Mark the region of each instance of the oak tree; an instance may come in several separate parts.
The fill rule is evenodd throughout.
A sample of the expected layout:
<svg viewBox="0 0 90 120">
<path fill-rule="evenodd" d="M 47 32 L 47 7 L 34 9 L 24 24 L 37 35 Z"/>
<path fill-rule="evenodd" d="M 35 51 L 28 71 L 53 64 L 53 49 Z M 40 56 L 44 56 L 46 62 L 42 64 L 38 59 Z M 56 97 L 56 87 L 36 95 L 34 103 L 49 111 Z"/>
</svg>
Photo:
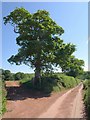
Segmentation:
<svg viewBox="0 0 90 120">
<path fill-rule="evenodd" d="M 8 16 L 4 17 L 4 24 L 10 23 L 13 27 L 14 28 L 14 32 L 17 33 L 18 37 L 16 39 L 16 43 L 20 46 L 16 55 L 12 55 L 8 60 L 11 64 L 16 63 L 16 65 L 19 65 L 23 63 L 34 68 L 35 68 L 35 76 L 34 81 L 35 83 L 40 79 L 41 75 L 41 71 L 49 70 L 53 68 L 52 66 L 56 66 L 61 65 L 70 57 L 75 50 L 75 46 L 74 45 L 69 43 L 67 44 L 66 45 L 60 37 L 64 32 L 63 28 L 60 26 L 53 20 L 52 19 L 49 14 L 50 13 L 45 10 L 39 10 L 36 12 L 32 14 L 25 9 L 23 8 L 16 8 L 15 10 L 11 12 Z M 59 60 L 59 64 L 58 62 Z"/>
</svg>

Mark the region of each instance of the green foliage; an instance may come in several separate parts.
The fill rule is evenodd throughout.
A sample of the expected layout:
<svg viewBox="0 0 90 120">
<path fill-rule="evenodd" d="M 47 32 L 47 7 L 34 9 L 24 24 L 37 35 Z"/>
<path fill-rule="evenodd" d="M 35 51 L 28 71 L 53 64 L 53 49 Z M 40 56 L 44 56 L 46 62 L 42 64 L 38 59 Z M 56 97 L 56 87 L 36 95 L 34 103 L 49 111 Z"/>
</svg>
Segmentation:
<svg viewBox="0 0 90 120">
<path fill-rule="evenodd" d="M 80 59 L 75 58 L 75 56 L 71 56 L 71 58 L 70 56 L 66 62 L 65 61 L 62 67 L 62 71 L 65 73 L 67 73 L 65 74 L 71 76 L 76 77 L 81 74 L 83 74 L 83 68 L 82 68 L 84 65 L 84 61 L 82 60 L 78 60 Z"/>
<path fill-rule="evenodd" d="M 20 72 L 14 73 L 12 73 L 8 70 L 6 70 L 0 69 L 0 78 L 5 81 L 6 80 L 11 80 L 9 81 L 16 80 L 22 80 L 20 81 L 28 80 L 32 79 L 34 77 L 34 73 L 32 74 Z"/>
<path fill-rule="evenodd" d="M 34 74 L 24 74 L 24 78 L 20 80 L 21 85 L 22 84 L 31 80 L 34 78 Z"/>
<path fill-rule="evenodd" d="M 1 73 L 2 80 L 14 80 L 14 79 L 13 72 L 12 74 L 10 70 L 6 70 L 0 69 L 0 73 Z"/>
<path fill-rule="evenodd" d="M 57 67 L 58 65 L 63 69 L 61 70 L 66 70 L 67 65 L 69 67 L 68 72 L 73 76 L 75 75 L 76 76 L 78 74 L 75 74 L 78 69 L 80 67 L 79 72 L 81 68 L 78 63 L 78 62 L 80 63 L 79 59 L 77 63 L 77 64 L 75 63 L 77 59 L 73 60 L 77 67 L 79 65 L 79 67 L 77 68 L 74 67 L 76 69 L 74 73 L 73 73 L 72 68 L 73 70 L 73 64 L 71 67 L 70 65 L 69 65 L 71 61 L 67 62 L 75 50 L 75 45 L 71 44 L 72 43 L 65 44 L 61 38 L 60 40 L 60 37 L 64 32 L 63 28 L 57 24 L 54 20 L 52 20 L 48 12 L 44 10 L 38 10 L 36 13 L 32 14 L 23 8 L 16 8 L 15 10 L 11 12 L 8 16 L 4 17 L 4 24 L 10 23 L 14 28 L 14 32 L 17 33 L 18 33 L 18 38 L 17 36 L 16 41 L 17 43 L 20 47 L 17 54 L 16 55 L 12 55 L 8 60 L 11 64 L 15 63 L 17 65 L 21 65 L 19 64 L 23 63 L 34 68 L 35 68 L 35 79 L 40 79 L 41 73 L 41 71 L 49 71 L 53 69 L 52 65 L 53 66 Z M 72 74 L 69 72 L 72 72 Z M 70 67 L 70 71 L 69 70 Z"/>
<path fill-rule="evenodd" d="M 42 76 L 41 79 L 41 84 L 40 89 L 44 91 L 45 92 L 49 92 L 50 93 L 56 89 L 56 86 L 59 91 L 60 91 L 60 90 L 57 85 L 57 80 L 58 80 L 56 76 L 54 75 L 50 75 L 48 76 Z"/>
<path fill-rule="evenodd" d="M 44 10 L 38 10 L 36 13 L 32 14 L 28 12 L 28 11 L 23 8 L 17 8 L 6 17 L 4 17 L 4 22 L 5 24 L 10 23 L 15 27 L 14 31 L 19 33 L 19 35 L 16 39 L 17 43 L 20 47 L 20 48 L 17 55 L 13 56 L 15 55 L 11 56 L 11 57 L 8 61 L 12 63 L 16 63 L 16 65 L 18 65 L 22 63 L 29 65 L 31 65 L 31 67 L 36 67 L 36 63 L 41 65 L 39 66 L 44 68 L 44 67 L 48 65 L 45 63 L 51 62 L 51 61 L 54 57 L 54 56 L 53 52 L 55 48 L 54 47 L 55 43 L 60 44 L 58 45 L 62 45 L 63 41 L 58 37 L 55 37 L 55 35 L 61 36 L 60 35 L 65 32 L 64 31 L 62 28 L 63 27 L 58 26 L 50 17 L 48 12 Z M 23 19 L 22 17 L 23 15 Z"/>
<path fill-rule="evenodd" d="M 31 79 L 34 77 L 34 73 L 29 73 L 31 74 L 27 73 L 25 74 L 25 78 L 30 80 Z"/>
<path fill-rule="evenodd" d="M 59 75 L 58 74 L 58 79 L 59 77 L 61 84 L 62 82 L 62 86 L 66 88 L 66 89 L 69 88 L 73 87 L 79 83 L 81 81 L 77 79 L 76 79 L 73 77 L 67 76 L 63 74 Z"/>
<path fill-rule="evenodd" d="M 82 74 L 78 76 L 77 77 L 83 80 L 87 79 L 90 80 L 90 71 L 84 71 L 83 74 Z"/>
<path fill-rule="evenodd" d="M 25 87 L 30 89 L 39 90 L 46 93 L 51 93 L 53 91 L 54 92 L 58 92 L 62 90 L 71 88 L 77 85 L 82 81 L 78 79 L 76 79 L 73 77 L 67 76 L 63 74 L 57 73 L 59 74 L 55 73 L 52 73 L 54 74 L 48 74 L 47 76 L 45 75 L 42 76 L 40 82 L 36 85 L 38 86 L 33 86 L 33 81 L 31 80 L 25 80 L 25 78 L 22 82 L 21 80 L 21 84 Z"/>
<path fill-rule="evenodd" d="M 0 81 L 0 99 L 1 97 L 0 102 L 0 115 L 4 114 L 6 111 L 6 97 L 7 93 L 5 89 L 4 82 L 2 81 Z"/>
<path fill-rule="evenodd" d="M 14 74 L 14 79 L 16 80 L 20 80 L 24 78 L 25 77 L 24 73 L 20 72 L 16 72 L 18 73 Z"/>
<path fill-rule="evenodd" d="M 83 86 L 84 92 L 84 102 L 86 106 L 88 118 L 90 118 L 90 80 L 85 80 L 83 83 L 84 88 Z"/>
</svg>

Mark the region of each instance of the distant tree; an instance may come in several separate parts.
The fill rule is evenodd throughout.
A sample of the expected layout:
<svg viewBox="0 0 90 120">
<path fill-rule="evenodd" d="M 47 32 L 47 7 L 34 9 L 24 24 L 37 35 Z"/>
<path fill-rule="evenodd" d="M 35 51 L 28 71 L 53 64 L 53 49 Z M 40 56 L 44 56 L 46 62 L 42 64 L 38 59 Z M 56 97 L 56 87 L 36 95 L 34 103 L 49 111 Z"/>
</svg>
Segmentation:
<svg viewBox="0 0 90 120">
<path fill-rule="evenodd" d="M 24 78 L 25 77 L 24 73 L 20 72 L 18 72 L 15 74 L 14 75 L 15 80 L 20 80 Z"/>
<path fill-rule="evenodd" d="M 4 76 L 4 80 L 14 80 L 14 77 L 12 73 L 8 70 L 4 70 L 4 73 L 2 75 Z"/>
<path fill-rule="evenodd" d="M 32 14 L 23 8 L 16 8 L 15 10 L 11 12 L 8 16 L 4 17 L 4 24 L 10 23 L 14 28 L 14 32 L 18 34 L 18 36 L 16 39 L 17 44 L 20 46 L 20 47 L 17 54 L 16 55 L 12 55 L 8 60 L 11 64 L 16 63 L 16 65 L 21 65 L 19 64 L 23 63 L 34 68 L 35 68 L 35 74 L 34 83 L 37 83 L 41 76 L 41 71 L 50 70 L 54 68 L 51 66 L 58 66 L 59 63 L 61 67 L 64 62 L 62 61 L 67 61 L 67 60 L 75 50 L 75 45 L 71 44 L 64 44 L 60 37 L 64 32 L 63 28 L 55 23 L 50 17 L 49 12 L 48 12 L 44 10 L 38 10 L 36 13 Z M 59 59 L 60 61 L 58 64 Z"/>
<path fill-rule="evenodd" d="M 73 56 L 71 56 L 66 63 L 63 64 L 62 69 L 63 72 L 70 76 L 76 77 L 82 74 L 83 74 L 84 70 L 83 71 L 84 61 L 82 60 L 80 60 L 76 58 Z"/>
</svg>

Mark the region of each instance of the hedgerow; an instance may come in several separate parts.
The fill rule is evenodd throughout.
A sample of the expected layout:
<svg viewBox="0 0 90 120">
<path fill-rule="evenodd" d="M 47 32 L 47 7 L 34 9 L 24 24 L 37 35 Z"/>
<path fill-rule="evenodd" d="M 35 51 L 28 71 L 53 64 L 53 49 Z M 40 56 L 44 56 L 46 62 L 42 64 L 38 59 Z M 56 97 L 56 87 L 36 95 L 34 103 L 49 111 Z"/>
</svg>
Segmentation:
<svg viewBox="0 0 90 120">
<path fill-rule="evenodd" d="M 87 115 L 90 119 L 90 80 L 85 80 L 83 83 L 84 95 L 84 102 L 86 107 Z"/>
<path fill-rule="evenodd" d="M 5 89 L 4 82 L 2 81 L 0 81 L 0 99 L 1 97 L 0 102 L 0 116 L 4 114 L 6 111 L 6 95 L 7 93 Z"/>
</svg>

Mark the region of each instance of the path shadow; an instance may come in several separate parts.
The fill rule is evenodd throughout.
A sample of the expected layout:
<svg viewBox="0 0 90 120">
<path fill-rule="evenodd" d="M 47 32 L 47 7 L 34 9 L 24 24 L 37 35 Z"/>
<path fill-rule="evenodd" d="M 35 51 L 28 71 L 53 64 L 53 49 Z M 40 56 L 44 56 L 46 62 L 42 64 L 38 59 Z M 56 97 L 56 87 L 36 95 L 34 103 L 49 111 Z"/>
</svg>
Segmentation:
<svg viewBox="0 0 90 120">
<path fill-rule="evenodd" d="M 26 82 L 26 83 L 21 85 L 18 87 L 6 87 L 7 93 L 7 100 L 14 100 L 12 101 L 20 100 L 24 100 L 28 98 L 34 98 L 34 99 L 46 97 L 50 97 L 52 89 L 49 93 L 46 93 L 39 90 L 32 89 L 32 87 L 30 87 L 31 82 L 30 84 L 30 82 Z"/>
</svg>

